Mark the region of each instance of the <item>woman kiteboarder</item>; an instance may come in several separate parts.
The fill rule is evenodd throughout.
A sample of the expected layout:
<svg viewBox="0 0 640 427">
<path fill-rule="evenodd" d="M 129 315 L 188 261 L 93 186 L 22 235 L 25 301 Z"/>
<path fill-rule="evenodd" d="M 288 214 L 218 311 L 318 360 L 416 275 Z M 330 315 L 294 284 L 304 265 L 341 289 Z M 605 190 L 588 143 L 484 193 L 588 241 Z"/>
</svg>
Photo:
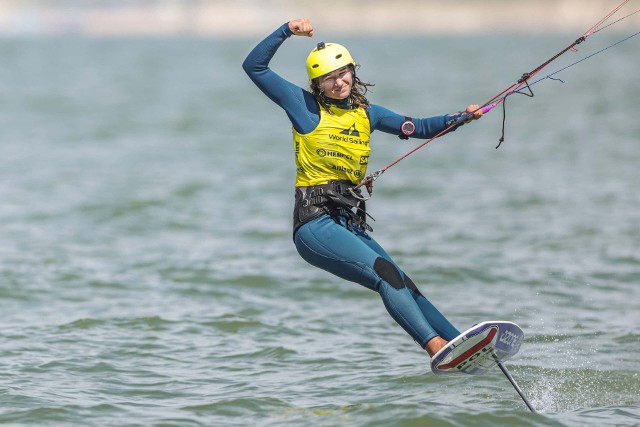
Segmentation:
<svg viewBox="0 0 640 427">
<path fill-rule="evenodd" d="M 405 273 L 370 235 L 371 227 L 367 223 L 363 196 L 359 189 L 366 172 L 370 150 L 370 135 L 375 129 L 404 138 L 430 138 L 448 129 L 455 130 L 456 119 L 467 115 L 469 119 L 479 119 L 483 114 L 477 105 L 470 105 L 465 112 L 418 119 L 397 114 L 379 105 L 371 104 L 365 95 L 370 84 L 363 82 L 356 74 L 357 65 L 347 49 L 337 43 L 318 43 L 307 58 L 306 66 L 311 90 L 306 90 L 284 79 L 269 68 L 269 62 L 283 42 L 291 36 L 313 36 L 313 28 L 308 19 L 299 19 L 284 24 L 255 47 L 244 61 L 243 68 L 255 84 L 272 100 L 284 109 L 292 124 L 296 167 L 295 200 L 293 224 L 293 238 L 299 254 L 309 263 L 349 281 L 353 281 L 379 293 L 386 308 L 395 321 L 431 356 L 460 333 L 430 302 Z"/>
</svg>

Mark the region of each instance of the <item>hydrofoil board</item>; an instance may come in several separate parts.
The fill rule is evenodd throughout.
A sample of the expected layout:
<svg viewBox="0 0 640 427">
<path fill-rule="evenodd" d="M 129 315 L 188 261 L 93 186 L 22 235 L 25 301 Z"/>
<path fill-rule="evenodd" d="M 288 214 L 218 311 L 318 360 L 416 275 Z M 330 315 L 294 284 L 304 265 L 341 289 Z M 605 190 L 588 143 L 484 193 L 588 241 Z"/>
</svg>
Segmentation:
<svg viewBox="0 0 640 427">
<path fill-rule="evenodd" d="M 452 340 L 432 357 L 431 368 L 434 373 L 438 375 L 453 373 L 460 373 L 474 375 L 481 375 L 498 364 L 507 360 L 517 354 L 524 338 L 524 334 L 521 328 L 514 323 L 506 321 L 486 321 L 475 325 Z"/>
</svg>

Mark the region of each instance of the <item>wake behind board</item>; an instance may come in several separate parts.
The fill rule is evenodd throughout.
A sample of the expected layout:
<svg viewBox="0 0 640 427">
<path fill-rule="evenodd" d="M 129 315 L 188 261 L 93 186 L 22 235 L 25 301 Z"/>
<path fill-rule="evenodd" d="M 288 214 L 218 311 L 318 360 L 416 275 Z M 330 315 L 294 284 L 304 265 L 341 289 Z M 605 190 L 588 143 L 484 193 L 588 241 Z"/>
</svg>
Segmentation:
<svg viewBox="0 0 640 427">
<path fill-rule="evenodd" d="M 498 364 L 507 360 L 517 354 L 524 338 L 524 334 L 520 327 L 514 323 L 505 321 L 485 321 L 474 326 L 453 339 L 437 353 L 432 357 L 431 368 L 434 373 L 438 375 L 453 373 L 461 373 L 473 375 L 481 375 Z"/>
</svg>

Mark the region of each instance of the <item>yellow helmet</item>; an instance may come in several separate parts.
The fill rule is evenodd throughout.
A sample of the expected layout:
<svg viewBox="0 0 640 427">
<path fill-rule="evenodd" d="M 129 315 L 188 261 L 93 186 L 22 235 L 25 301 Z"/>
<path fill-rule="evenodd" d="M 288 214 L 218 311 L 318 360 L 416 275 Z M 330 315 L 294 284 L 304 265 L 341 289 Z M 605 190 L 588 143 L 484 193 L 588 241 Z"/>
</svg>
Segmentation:
<svg viewBox="0 0 640 427">
<path fill-rule="evenodd" d="M 355 61 L 345 47 L 336 43 L 327 43 L 321 42 L 310 53 L 306 61 L 307 72 L 310 80 L 332 72 L 349 64 L 356 65 Z"/>
</svg>

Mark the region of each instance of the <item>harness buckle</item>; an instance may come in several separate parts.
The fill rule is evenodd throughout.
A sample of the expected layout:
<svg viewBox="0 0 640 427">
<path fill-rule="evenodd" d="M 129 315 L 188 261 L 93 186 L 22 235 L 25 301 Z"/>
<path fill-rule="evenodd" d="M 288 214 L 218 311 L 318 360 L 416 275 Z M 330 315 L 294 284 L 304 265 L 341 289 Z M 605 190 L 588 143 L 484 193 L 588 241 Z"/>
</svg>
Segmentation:
<svg viewBox="0 0 640 427">
<path fill-rule="evenodd" d="M 373 189 L 373 184 L 376 179 L 385 171 L 385 169 L 381 169 L 366 176 L 360 184 L 355 187 L 349 187 L 349 191 L 352 196 L 357 199 L 364 202 L 368 200 L 372 197 Z M 363 186 L 365 187 L 369 196 L 363 196 L 359 189 L 359 188 Z"/>
</svg>

